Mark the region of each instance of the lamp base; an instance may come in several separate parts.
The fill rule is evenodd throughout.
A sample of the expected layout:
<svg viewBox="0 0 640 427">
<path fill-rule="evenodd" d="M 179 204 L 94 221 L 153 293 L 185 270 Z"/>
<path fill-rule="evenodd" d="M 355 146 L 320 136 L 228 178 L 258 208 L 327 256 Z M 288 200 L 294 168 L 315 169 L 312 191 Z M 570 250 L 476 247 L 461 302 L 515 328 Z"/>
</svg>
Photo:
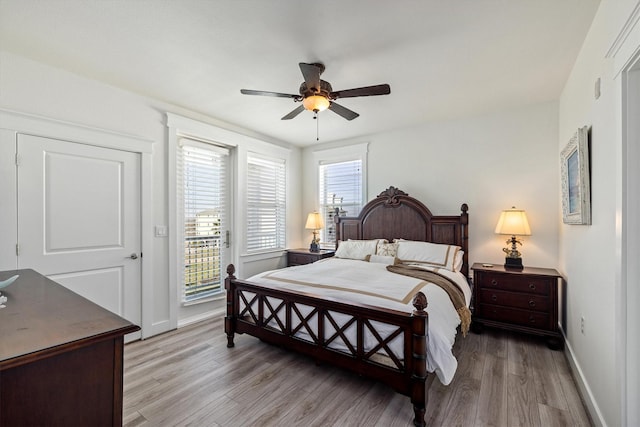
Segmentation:
<svg viewBox="0 0 640 427">
<path fill-rule="evenodd" d="M 504 267 L 507 269 L 517 270 L 521 270 L 524 268 L 522 262 L 522 258 L 514 258 L 506 257 Z"/>
<path fill-rule="evenodd" d="M 312 242 L 310 246 L 310 252 L 319 252 L 320 249 L 318 244 L 316 242 Z"/>
</svg>

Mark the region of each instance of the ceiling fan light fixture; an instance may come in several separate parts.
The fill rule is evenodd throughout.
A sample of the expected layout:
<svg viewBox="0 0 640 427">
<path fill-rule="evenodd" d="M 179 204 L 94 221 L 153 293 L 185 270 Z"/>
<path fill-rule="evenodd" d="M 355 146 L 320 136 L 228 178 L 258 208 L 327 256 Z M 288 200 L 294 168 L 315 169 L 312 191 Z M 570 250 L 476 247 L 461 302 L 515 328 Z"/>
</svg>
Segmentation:
<svg viewBox="0 0 640 427">
<path fill-rule="evenodd" d="M 330 101 L 325 96 L 317 95 L 313 95 L 306 97 L 303 101 L 303 105 L 306 110 L 314 111 L 318 111 L 318 112 L 326 110 L 330 106 Z"/>
</svg>

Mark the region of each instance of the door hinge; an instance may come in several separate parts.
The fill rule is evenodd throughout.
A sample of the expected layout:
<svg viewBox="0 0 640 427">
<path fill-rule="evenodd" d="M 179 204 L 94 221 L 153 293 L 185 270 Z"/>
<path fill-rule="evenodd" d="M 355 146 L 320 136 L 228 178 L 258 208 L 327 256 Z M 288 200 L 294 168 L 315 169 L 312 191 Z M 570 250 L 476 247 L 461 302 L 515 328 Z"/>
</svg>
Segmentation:
<svg viewBox="0 0 640 427">
<path fill-rule="evenodd" d="M 21 160 L 21 158 L 17 152 L 15 155 L 15 164 L 16 166 L 20 166 Z"/>
<path fill-rule="evenodd" d="M 16 252 L 16 256 L 19 256 L 20 254 L 20 247 L 18 243 L 17 243 L 15 247 Z"/>
</svg>

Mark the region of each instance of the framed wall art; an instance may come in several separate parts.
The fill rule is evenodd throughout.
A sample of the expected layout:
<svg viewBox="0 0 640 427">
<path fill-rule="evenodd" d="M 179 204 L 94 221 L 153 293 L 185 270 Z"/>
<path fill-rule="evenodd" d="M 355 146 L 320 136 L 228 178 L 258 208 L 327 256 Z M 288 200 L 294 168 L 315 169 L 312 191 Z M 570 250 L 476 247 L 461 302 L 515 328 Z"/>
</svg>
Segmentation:
<svg viewBox="0 0 640 427">
<path fill-rule="evenodd" d="M 563 222 L 567 224 L 576 224 L 591 225 L 590 174 L 589 133 L 589 128 L 586 126 L 581 128 L 575 133 L 561 153 L 562 206 L 563 214 Z"/>
</svg>

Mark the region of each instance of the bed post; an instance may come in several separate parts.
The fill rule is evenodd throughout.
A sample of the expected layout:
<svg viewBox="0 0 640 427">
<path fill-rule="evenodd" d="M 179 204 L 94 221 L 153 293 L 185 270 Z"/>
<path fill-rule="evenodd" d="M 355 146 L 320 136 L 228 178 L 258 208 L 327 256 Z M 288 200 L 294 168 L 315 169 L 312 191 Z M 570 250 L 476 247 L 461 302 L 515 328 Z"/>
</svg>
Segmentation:
<svg viewBox="0 0 640 427">
<path fill-rule="evenodd" d="M 465 202 L 461 206 L 461 212 L 460 221 L 462 229 L 462 234 L 461 238 L 462 240 L 461 245 L 464 251 L 462 272 L 468 280 L 469 276 L 468 245 L 468 237 L 469 239 L 468 230 L 469 217 L 468 212 L 468 206 Z"/>
<path fill-rule="evenodd" d="M 418 427 L 425 427 L 425 414 L 427 402 L 426 384 L 427 372 L 426 363 L 427 341 L 426 332 L 428 329 L 428 314 L 425 310 L 428 304 L 427 299 L 424 293 L 419 292 L 414 296 L 412 305 L 416 308 L 412 314 L 413 321 L 412 328 L 412 348 L 413 370 L 411 377 L 411 399 L 414 410 L 414 425 Z"/>
<path fill-rule="evenodd" d="M 231 281 L 235 278 L 234 274 L 235 272 L 235 268 L 233 264 L 228 264 L 226 271 L 228 276 L 225 279 L 225 284 L 227 304 L 227 314 L 225 318 L 225 330 L 227 337 L 227 347 L 229 348 L 234 347 L 235 319 L 234 315 L 235 299 L 235 287 Z"/>
</svg>

